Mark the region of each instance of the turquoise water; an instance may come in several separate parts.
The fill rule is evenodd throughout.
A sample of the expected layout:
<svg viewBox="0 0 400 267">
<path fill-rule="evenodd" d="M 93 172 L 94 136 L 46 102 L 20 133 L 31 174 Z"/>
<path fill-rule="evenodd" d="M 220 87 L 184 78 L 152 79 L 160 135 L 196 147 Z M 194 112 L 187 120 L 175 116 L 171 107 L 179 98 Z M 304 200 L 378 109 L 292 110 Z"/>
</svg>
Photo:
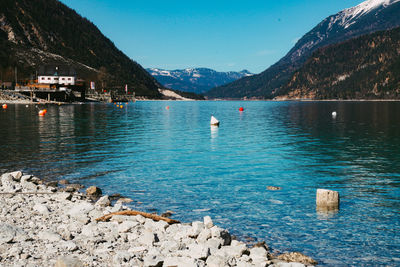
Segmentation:
<svg viewBox="0 0 400 267">
<path fill-rule="evenodd" d="M 46 117 L 38 117 L 36 106 L 10 105 L 8 109 L 0 111 L 0 171 L 21 169 L 47 179 L 67 179 L 86 185 L 99 185 L 107 194 L 120 193 L 135 200 L 133 208 L 160 213 L 170 210 L 175 211 L 174 218 L 188 222 L 210 215 L 217 224 L 227 228 L 240 239 L 252 242 L 263 240 L 276 251 L 300 251 L 315 258 L 324 265 L 332 266 L 339 265 L 372 266 L 381 265 L 400 266 L 400 102 L 215 102 L 211 101 L 191 102 L 171 102 L 151 101 L 132 103 L 122 109 L 109 104 L 96 104 L 49 106 Z M 335 213 L 318 213 L 315 207 L 316 188 L 336 189 L 341 195 L 340 211 Z M 210 128 L 209 121 L 212 114 L 222 122 L 219 128 Z M 281 191 L 267 191 L 266 186 L 281 186 Z M 330 113 L 335 110 L 338 114 L 334 120 Z M 241 105 L 245 108 L 244 112 L 237 111 Z"/>
</svg>

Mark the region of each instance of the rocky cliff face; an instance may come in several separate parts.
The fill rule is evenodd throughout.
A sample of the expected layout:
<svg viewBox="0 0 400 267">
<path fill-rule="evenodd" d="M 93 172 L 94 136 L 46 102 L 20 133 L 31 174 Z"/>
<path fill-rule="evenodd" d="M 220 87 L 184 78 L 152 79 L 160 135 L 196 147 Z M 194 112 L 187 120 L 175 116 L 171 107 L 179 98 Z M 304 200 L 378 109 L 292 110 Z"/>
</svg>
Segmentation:
<svg viewBox="0 0 400 267">
<path fill-rule="evenodd" d="M 77 70 L 79 76 L 87 80 L 94 80 L 108 88 L 122 88 L 126 83 L 130 88 L 134 88 L 137 94 L 149 97 L 160 97 L 158 90 L 160 86 L 140 65 L 129 58 L 116 48 L 112 42 L 100 32 L 96 26 L 57 0 L 1 0 L 0 5 L 0 66 L 3 73 L 3 79 L 10 79 L 10 70 L 17 66 L 20 78 L 29 78 L 41 64 L 65 64 L 74 66 Z"/>
<path fill-rule="evenodd" d="M 400 26 L 400 0 L 368 0 L 359 5 L 342 11 L 325 19 L 309 32 L 302 37 L 288 53 L 288 54 L 275 64 L 260 74 L 240 79 L 232 83 L 213 89 L 207 94 L 212 97 L 235 97 L 254 96 L 262 98 L 273 98 L 282 94 L 281 89 L 290 79 L 294 72 L 302 66 L 315 50 L 325 46 L 341 42 L 366 34 L 382 30 L 394 28 Z"/>
</svg>

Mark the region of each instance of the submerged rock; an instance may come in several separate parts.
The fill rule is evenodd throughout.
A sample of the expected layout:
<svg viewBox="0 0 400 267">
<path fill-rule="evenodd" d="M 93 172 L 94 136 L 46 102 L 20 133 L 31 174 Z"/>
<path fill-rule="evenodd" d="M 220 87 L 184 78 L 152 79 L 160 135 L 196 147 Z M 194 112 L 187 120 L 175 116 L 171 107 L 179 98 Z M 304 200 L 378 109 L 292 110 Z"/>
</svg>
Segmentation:
<svg viewBox="0 0 400 267">
<path fill-rule="evenodd" d="M 292 252 L 288 253 L 285 253 L 278 256 L 277 259 L 289 262 L 298 262 L 307 265 L 317 265 L 318 263 L 318 262 L 311 258 L 299 252 Z"/>
<path fill-rule="evenodd" d="M 275 186 L 267 186 L 267 190 L 273 191 L 277 191 L 283 189 L 281 187 Z"/>
</svg>

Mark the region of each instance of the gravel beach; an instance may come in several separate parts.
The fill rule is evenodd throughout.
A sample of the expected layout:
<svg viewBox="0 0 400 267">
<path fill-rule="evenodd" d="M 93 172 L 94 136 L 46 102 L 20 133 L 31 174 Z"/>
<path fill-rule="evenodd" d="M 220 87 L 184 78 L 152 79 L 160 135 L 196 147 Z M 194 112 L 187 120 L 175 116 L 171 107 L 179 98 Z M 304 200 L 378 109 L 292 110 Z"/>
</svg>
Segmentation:
<svg viewBox="0 0 400 267">
<path fill-rule="evenodd" d="M 77 191 L 77 187 L 71 186 L 58 187 L 57 182 L 44 183 L 40 178 L 17 171 L 1 175 L 0 192 L 0 266 L 180 266 L 267 266 L 298 267 L 315 265 L 316 261 L 299 253 L 288 253 L 274 256 L 263 243 L 252 247 L 234 239 L 227 230 L 214 225 L 212 219 L 207 215 L 202 221 L 170 224 L 162 220 L 157 221 L 141 216 L 114 215 L 105 221 L 95 220 L 104 215 L 130 209 L 124 205 L 125 198 L 117 200 L 112 207 L 109 195 L 102 196 L 95 190 L 85 192 Z"/>
</svg>

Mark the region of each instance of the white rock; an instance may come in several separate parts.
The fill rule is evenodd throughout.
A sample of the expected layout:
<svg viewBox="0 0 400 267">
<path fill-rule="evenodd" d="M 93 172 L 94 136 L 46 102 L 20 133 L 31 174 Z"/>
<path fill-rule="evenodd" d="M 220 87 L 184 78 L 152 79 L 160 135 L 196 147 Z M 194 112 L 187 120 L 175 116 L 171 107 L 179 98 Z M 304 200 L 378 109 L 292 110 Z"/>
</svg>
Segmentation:
<svg viewBox="0 0 400 267">
<path fill-rule="evenodd" d="M 22 176 L 23 176 L 22 172 L 20 171 L 17 171 L 10 173 L 15 181 L 20 181 Z"/>
<path fill-rule="evenodd" d="M 189 237 L 197 238 L 199 234 L 203 231 L 204 227 L 205 227 L 203 222 L 197 221 L 196 221 L 192 223 L 192 226 Z"/>
<path fill-rule="evenodd" d="M 8 252 L 8 255 L 10 255 L 16 258 L 20 257 L 19 256 L 22 252 L 22 248 L 18 247 L 14 247 L 16 246 L 12 247 Z"/>
<path fill-rule="evenodd" d="M 197 238 L 197 241 L 200 243 L 205 243 L 210 237 L 211 239 L 211 230 L 207 228 L 205 229 L 203 229 L 200 233 Z"/>
<path fill-rule="evenodd" d="M 44 231 L 40 231 L 38 235 L 39 238 L 46 241 L 53 242 L 58 242 L 62 240 L 60 235 L 51 231 L 46 230 Z"/>
<path fill-rule="evenodd" d="M 14 238 L 16 234 L 16 231 L 14 226 L 7 224 L 0 223 L 0 245 L 2 245 L 6 243 L 11 242 Z"/>
<path fill-rule="evenodd" d="M 205 216 L 203 220 L 204 220 L 204 223 L 205 227 L 210 229 L 211 228 L 214 226 L 213 222 L 210 216 Z"/>
<path fill-rule="evenodd" d="M 227 262 L 221 257 L 212 255 L 208 257 L 206 263 L 208 267 L 216 267 L 227 266 Z"/>
<path fill-rule="evenodd" d="M 35 206 L 34 204 L 33 210 L 41 214 L 48 215 L 50 212 L 49 208 L 45 205 L 41 204 L 36 204 Z"/>
<path fill-rule="evenodd" d="M 103 216 L 104 215 L 103 212 L 97 209 L 95 209 L 91 211 L 88 214 L 89 218 L 93 221 L 95 221 L 95 219 L 96 219 Z"/>
<path fill-rule="evenodd" d="M 146 220 L 146 218 L 144 218 L 144 217 L 140 215 L 137 215 L 133 217 L 139 222 L 139 223 L 144 224 Z"/>
<path fill-rule="evenodd" d="M 162 242 L 160 242 L 160 247 L 165 253 L 166 254 L 170 254 L 170 252 L 177 251 L 179 249 L 180 245 L 177 241 L 173 240 L 166 240 Z"/>
<path fill-rule="evenodd" d="M 133 221 L 138 222 L 137 217 L 138 216 L 132 216 L 118 215 L 114 215 L 110 220 L 110 221 L 115 222 L 121 223 L 125 221 Z"/>
<path fill-rule="evenodd" d="M 223 245 L 229 245 L 231 241 L 231 237 L 228 231 L 217 226 L 213 226 L 210 230 L 211 230 L 211 236 L 217 238 L 222 238 L 224 241 Z"/>
<path fill-rule="evenodd" d="M 131 256 L 127 251 L 117 251 L 113 259 L 114 265 L 119 266 L 120 266 L 125 263 L 126 263 L 130 260 Z"/>
<path fill-rule="evenodd" d="M 16 183 L 15 182 L 13 179 L 13 176 L 10 174 L 3 174 L 1 177 L 1 182 L 3 189 L 3 191 L 8 193 L 9 192 L 14 192 Z"/>
<path fill-rule="evenodd" d="M 31 182 L 22 182 L 20 183 L 22 187 L 24 192 L 37 192 L 38 188 L 39 187 L 35 184 Z"/>
<path fill-rule="evenodd" d="M 182 257 L 167 256 L 164 260 L 164 262 L 163 266 L 167 266 L 186 267 L 196 267 L 200 266 L 200 263 L 196 260 L 192 258 L 186 256 Z"/>
<path fill-rule="evenodd" d="M 134 221 L 126 221 L 122 222 L 119 226 L 118 224 L 118 232 L 123 233 L 125 233 L 129 231 L 136 226 L 140 224 L 139 223 Z"/>
<path fill-rule="evenodd" d="M 154 233 L 153 233 L 149 231 L 145 230 L 142 234 L 138 239 L 139 242 L 144 245 L 151 246 L 152 246 L 155 241 L 155 237 Z"/>
<path fill-rule="evenodd" d="M 110 206 L 111 204 L 111 202 L 108 195 L 105 195 L 99 199 L 95 204 L 95 206 L 104 207 Z"/>
<path fill-rule="evenodd" d="M 140 246 L 136 247 L 132 247 L 128 250 L 129 252 L 134 254 L 140 252 L 146 252 L 148 251 L 148 247 L 144 246 Z"/>
<path fill-rule="evenodd" d="M 30 181 L 33 176 L 31 175 L 23 175 L 20 180 L 21 184 L 22 183 Z"/>
<path fill-rule="evenodd" d="M 268 260 L 267 255 L 268 257 L 268 253 L 266 249 L 262 247 L 254 247 L 250 249 L 250 258 L 254 261 L 259 261 Z"/>
<path fill-rule="evenodd" d="M 205 244 L 212 249 L 210 250 L 213 251 L 220 249 L 220 248 L 222 245 L 224 241 L 222 239 L 216 238 L 211 238 L 209 239 L 205 242 Z M 213 254 L 212 252 L 211 254 Z"/>
<path fill-rule="evenodd" d="M 72 198 L 72 194 L 67 192 L 58 192 L 60 193 L 56 193 L 53 197 L 55 197 L 53 198 L 61 202 L 65 201 L 66 200 L 71 200 Z"/>
<path fill-rule="evenodd" d="M 77 258 L 79 257 L 73 256 L 66 256 L 64 257 L 60 257 L 58 258 L 56 264 L 55 263 L 54 267 L 76 267 L 83 266 L 82 262 Z"/>
<path fill-rule="evenodd" d="M 164 259 L 165 258 L 161 256 L 163 255 L 153 254 L 148 254 L 143 258 L 143 262 L 144 266 L 154 267 L 157 266 L 162 266 L 162 264 Z"/>
<path fill-rule="evenodd" d="M 78 246 L 72 241 L 61 241 L 60 244 L 61 247 L 64 248 L 69 251 L 74 251 L 78 249 Z"/>
<path fill-rule="evenodd" d="M 228 246 L 225 246 L 221 247 L 221 250 L 223 250 L 227 256 L 231 257 L 240 258 L 247 249 L 247 248 L 246 244 L 242 243 L 240 244 Z"/>
<path fill-rule="evenodd" d="M 96 236 L 100 234 L 100 232 L 96 225 L 95 225 L 92 223 L 87 225 L 82 226 L 81 233 L 81 235 L 85 236 L 90 237 Z"/>
<path fill-rule="evenodd" d="M 242 267 L 255 266 L 250 263 L 246 261 L 240 260 L 240 259 L 236 261 L 236 267 Z"/>
<path fill-rule="evenodd" d="M 189 256 L 194 258 L 199 259 L 205 260 L 210 254 L 210 248 L 203 244 L 190 244 L 188 247 L 189 253 L 188 257 Z"/>
<path fill-rule="evenodd" d="M 90 211 L 94 209 L 94 206 L 91 204 L 87 202 L 80 202 L 72 207 L 72 208 L 66 213 L 72 217 L 78 217 L 83 215 L 87 215 Z"/>
<path fill-rule="evenodd" d="M 123 210 L 123 207 L 121 203 L 116 203 L 110 210 L 109 208 L 110 213 L 121 211 Z"/>
<path fill-rule="evenodd" d="M 272 265 L 275 267 L 305 267 L 305 265 L 301 263 L 293 262 L 279 262 Z"/>
</svg>

